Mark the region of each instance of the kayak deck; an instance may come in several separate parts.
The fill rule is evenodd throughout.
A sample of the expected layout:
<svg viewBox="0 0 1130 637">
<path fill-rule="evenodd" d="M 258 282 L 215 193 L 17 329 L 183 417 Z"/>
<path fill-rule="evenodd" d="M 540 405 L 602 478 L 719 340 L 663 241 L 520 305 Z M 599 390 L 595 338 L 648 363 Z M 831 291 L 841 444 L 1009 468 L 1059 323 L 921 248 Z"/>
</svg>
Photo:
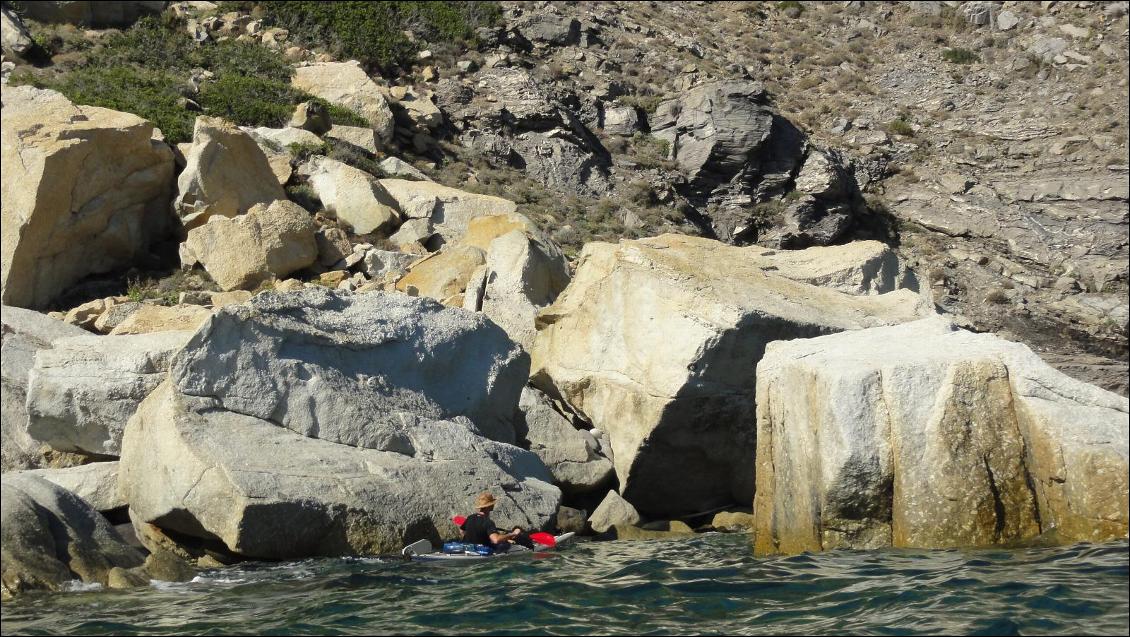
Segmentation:
<svg viewBox="0 0 1130 637">
<path fill-rule="evenodd" d="M 514 545 L 507 551 L 503 553 L 493 553 L 488 555 L 468 554 L 450 554 L 439 552 L 426 540 L 421 540 L 405 547 L 402 551 L 403 555 L 413 561 L 426 562 L 455 563 L 464 563 L 518 556 L 530 556 L 545 552 L 550 549 L 567 543 L 574 537 L 574 533 L 570 532 L 555 537 L 554 547 L 538 545 L 532 550 L 519 545 Z"/>
</svg>

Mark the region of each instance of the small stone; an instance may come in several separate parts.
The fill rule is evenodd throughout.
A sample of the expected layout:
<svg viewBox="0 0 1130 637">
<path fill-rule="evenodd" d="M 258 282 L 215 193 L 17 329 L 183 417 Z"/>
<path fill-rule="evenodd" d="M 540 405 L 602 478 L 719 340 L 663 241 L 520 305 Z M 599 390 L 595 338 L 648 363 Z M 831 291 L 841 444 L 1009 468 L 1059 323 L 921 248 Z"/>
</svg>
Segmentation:
<svg viewBox="0 0 1130 637">
<path fill-rule="evenodd" d="M 997 18 L 997 28 L 1002 31 L 1008 31 L 1016 27 L 1019 23 L 1020 19 L 1014 12 L 1007 10 L 1000 12 Z"/>
<path fill-rule="evenodd" d="M 348 273 L 342 270 L 335 270 L 324 273 L 318 277 L 317 282 L 321 285 L 335 288 L 342 282 L 348 278 Z"/>
<path fill-rule="evenodd" d="M 178 304 L 187 305 L 192 305 L 207 306 L 211 304 L 211 294 L 203 291 L 189 291 L 185 292 L 181 292 L 178 297 Z"/>
<path fill-rule="evenodd" d="M 230 305 L 243 303 L 249 300 L 253 297 L 253 293 L 246 290 L 237 290 L 229 292 L 218 292 L 210 294 L 211 304 L 215 310 Z"/>
</svg>

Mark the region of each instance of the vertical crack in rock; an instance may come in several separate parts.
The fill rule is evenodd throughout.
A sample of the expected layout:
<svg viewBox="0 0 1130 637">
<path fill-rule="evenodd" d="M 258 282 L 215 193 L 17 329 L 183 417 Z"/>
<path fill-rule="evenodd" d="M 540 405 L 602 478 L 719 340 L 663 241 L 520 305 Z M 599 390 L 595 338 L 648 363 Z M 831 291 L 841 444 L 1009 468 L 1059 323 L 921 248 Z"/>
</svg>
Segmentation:
<svg viewBox="0 0 1130 637">
<path fill-rule="evenodd" d="M 988 483 L 988 487 L 992 496 L 995 519 L 993 535 L 993 543 L 1000 543 L 1005 525 L 1006 509 L 993 471 L 990 464 L 989 457 L 990 454 L 986 452 L 982 457 Z"/>
</svg>

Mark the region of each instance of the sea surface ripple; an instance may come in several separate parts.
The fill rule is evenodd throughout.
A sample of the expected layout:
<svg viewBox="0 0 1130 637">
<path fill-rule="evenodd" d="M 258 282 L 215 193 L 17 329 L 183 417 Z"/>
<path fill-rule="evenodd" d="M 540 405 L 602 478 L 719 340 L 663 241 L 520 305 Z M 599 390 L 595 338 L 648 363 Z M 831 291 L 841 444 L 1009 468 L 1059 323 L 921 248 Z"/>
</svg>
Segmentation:
<svg viewBox="0 0 1130 637">
<path fill-rule="evenodd" d="M 754 558 L 747 535 L 706 534 L 689 540 L 581 542 L 544 557 L 507 558 L 468 565 L 433 565 L 374 558 L 316 559 L 282 563 L 250 563 L 204 574 L 189 583 L 153 583 L 150 587 L 125 591 L 90 590 L 85 586 L 66 593 L 25 595 L 2 605 L 2 634 L 549 634 L 778 634 L 782 633 L 941 634 L 1127 634 L 1130 630 L 1130 546 L 1125 542 L 1030 549 L 840 551 L 784 557 Z"/>
</svg>

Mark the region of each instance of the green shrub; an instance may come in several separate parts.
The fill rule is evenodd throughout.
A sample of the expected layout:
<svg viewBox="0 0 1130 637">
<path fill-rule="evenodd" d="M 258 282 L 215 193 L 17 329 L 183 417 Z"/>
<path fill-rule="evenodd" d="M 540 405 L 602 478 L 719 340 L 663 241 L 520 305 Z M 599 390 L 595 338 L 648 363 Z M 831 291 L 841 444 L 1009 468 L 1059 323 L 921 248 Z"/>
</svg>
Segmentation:
<svg viewBox="0 0 1130 637">
<path fill-rule="evenodd" d="M 475 28 L 497 24 L 502 12 L 495 2 L 408 2 L 398 1 L 370 2 L 268 1 L 260 3 L 273 22 L 288 29 L 294 39 L 310 46 L 323 46 L 339 57 L 354 58 L 369 66 L 404 65 L 411 60 L 415 47 L 403 33 L 406 29 L 428 41 L 445 42 L 471 42 Z"/>
<path fill-rule="evenodd" d="M 347 143 L 338 142 L 330 144 L 329 157 L 363 171 L 378 178 L 383 178 L 387 176 L 372 156 L 366 151 Z"/>
<path fill-rule="evenodd" d="M 642 110 L 649 114 L 654 113 L 659 105 L 663 100 L 660 96 L 654 95 L 624 95 L 617 98 L 617 101 L 625 105 L 634 107 Z"/>
<path fill-rule="evenodd" d="M 266 126 L 276 128 L 286 125 L 294 110 L 294 106 L 309 96 L 287 84 L 268 79 L 230 74 L 221 76 L 201 87 L 200 104 L 209 115 L 217 116 L 242 126 Z"/>
<path fill-rule="evenodd" d="M 293 184 L 285 186 L 285 191 L 289 200 L 293 201 L 312 214 L 318 212 L 323 209 L 322 203 L 312 187 L 306 184 Z"/>
<path fill-rule="evenodd" d="M 278 53 L 255 43 L 231 41 L 197 43 L 173 20 L 145 17 L 127 30 L 109 36 L 90 49 L 74 69 L 57 74 L 22 72 L 12 75 L 11 84 L 27 84 L 58 90 L 77 104 L 99 106 L 133 113 L 152 121 L 172 144 L 191 140 L 196 112 L 189 110 L 186 97 L 193 96 L 205 114 L 221 117 L 239 125 L 279 127 L 287 123 L 296 105 L 305 101 L 316 101 L 325 106 L 334 122 L 343 125 L 370 126 L 366 119 L 353 111 L 318 99 L 289 85 L 293 69 Z M 210 71 L 212 78 L 201 83 L 198 95 L 189 84 L 190 73 L 198 68 Z"/>
<path fill-rule="evenodd" d="M 311 101 L 317 102 L 323 106 L 330 116 L 331 120 L 334 125 L 356 126 L 367 128 L 371 126 L 370 122 L 364 117 L 351 109 L 327 102 L 323 99 L 310 97 Z"/>
<path fill-rule="evenodd" d="M 778 9 L 792 17 L 797 17 L 804 11 L 805 7 L 800 2 L 792 0 L 785 1 L 777 2 Z"/>
<path fill-rule="evenodd" d="M 952 63 L 965 65 L 980 62 L 981 58 L 977 53 L 971 50 L 962 48 L 952 48 L 943 51 L 942 56 L 945 61 Z"/>
<path fill-rule="evenodd" d="M 659 203 L 659 199 L 657 194 L 651 184 L 646 181 L 639 180 L 631 182 L 627 186 L 626 197 L 630 202 L 639 206 L 650 207 Z"/>
<path fill-rule="evenodd" d="M 186 110 L 180 91 L 182 85 L 176 77 L 166 72 L 125 66 L 106 67 L 81 67 L 53 80 L 47 80 L 23 75 L 10 77 L 10 84 L 31 84 L 38 87 L 56 89 L 77 104 L 97 106 L 136 114 L 154 123 L 171 143 L 177 143 L 191 139 L 196 113 Z"/>
<path fill-rule="evenodd" d="M 292 164 L 296 164 L 304 162 L 314 155 L 328 155 L 331 149 L 330 144 L 324 141 L 318 144 L 308 143 L 290 143 L 287 148 L 292 157 Z"/>
<path fill-rule="evenodd" d="M 638 165 L 643 168 L 653 168 L 662 167 L 671 169 L 675 167 L 668 159 L 670 151 L 670 143 L 664 139 L 641 133 L 636 133 L 632 138 L 632 144 L 633 158 Z"/>
<path fill-rule="evenodd" d="M 887 126 L 888 131 L 894 134 L 909 137 L 914 136 L 914 131 L 909 122 L 900 117 L 889 122 Z"/>
</svg>

